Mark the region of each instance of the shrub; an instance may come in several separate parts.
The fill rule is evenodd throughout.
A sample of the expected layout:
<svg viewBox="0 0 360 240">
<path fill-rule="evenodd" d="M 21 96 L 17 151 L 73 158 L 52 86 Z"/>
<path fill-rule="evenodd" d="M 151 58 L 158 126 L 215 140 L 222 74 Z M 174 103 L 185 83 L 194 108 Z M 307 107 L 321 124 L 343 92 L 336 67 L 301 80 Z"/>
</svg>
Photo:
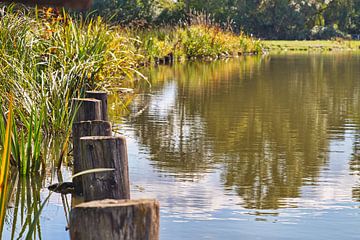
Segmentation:
<svg viewBox="0 0 360 240">
<path fill-rule="evenodd" d="M 337 38 L 348 38 L 350 37 L 346 34 L 337 29 L 332 26 L 315 26 L 310 30 L 311 39 L 321 39 L 323 40 Z"/>
</svg>

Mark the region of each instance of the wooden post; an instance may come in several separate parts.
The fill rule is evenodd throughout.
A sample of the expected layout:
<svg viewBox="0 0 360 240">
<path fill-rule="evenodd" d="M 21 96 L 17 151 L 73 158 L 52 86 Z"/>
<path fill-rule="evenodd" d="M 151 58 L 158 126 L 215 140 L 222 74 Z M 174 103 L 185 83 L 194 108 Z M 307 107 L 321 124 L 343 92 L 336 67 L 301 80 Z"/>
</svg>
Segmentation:
<svg viewBox="0 0 360 240">
<path fill-rule="evenodd" d="M 108 121 L 108 109 L 107 111 L 108 103 L 108 96 L 106 92 L 102 91 L 86 91 L 86 98 L 91 98 L 96 99 L 101 101 L 102 116 L 102 120 L 107 121 Z"/>
<path fill-rule="evenodd" d="M 74 98 L 73 101 L 73 111 L 77 110 L 73 122 L 89 121 L 94 120 L 100 120 L 102 119 L 101 106 L 101 101 L 96 99 L 82 98 Z"/>
<path fill-rule="evenodd" d="M 159 203 L 155 200 L 111 200 L 107 199 L 107 200 L 89 202 L 80 204 L 71 210 L 70 217 L 70 236 L 71 240 L 96 240 L 100 239 L 115 240 L 159 240 Z"/>
<path fill-rule="evenodd" d="M 80 151 L 80 138 L 88 136 L 111 136 L 112 132 L 111 123 L 106 121 L 83 121 L 81 122 L 77 122 L 73 123 L 72 129 L 73 139 L 73 173 L 75 174 L 84 170 L 86 170 L 81 168 L 80 160 L 81 162 Z M 82 195 L 83 191 L 82 184 L 82 175 L 73 179 L 73 181 L 75 188 L 75 193 L 78 195 Z"/>
<path fill-rule="evenodd" d="M 88 170 L 98 168 L 112 168 L 115 170 L 113 171 L 86 174 L 82 176 L 84 199 L 85 201 L 89 201 L 107 199 L 130 199 L 130 194 L 127 153 L 126 140 L 124 137 L 118 137 L 94 136 L 92 137 L 84 137 L 80 138 L 81 155 L 80 160 L 81 169 Z"/>
</svg>

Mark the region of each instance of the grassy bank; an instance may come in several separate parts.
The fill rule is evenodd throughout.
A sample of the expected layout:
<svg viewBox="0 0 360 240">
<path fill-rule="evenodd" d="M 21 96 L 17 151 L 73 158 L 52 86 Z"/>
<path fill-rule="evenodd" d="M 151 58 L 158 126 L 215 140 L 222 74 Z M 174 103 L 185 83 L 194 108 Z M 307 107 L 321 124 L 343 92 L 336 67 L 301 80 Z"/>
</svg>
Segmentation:
<svg viewBox="0 0 360 240">
<path fill-rule="evenodd" d="M 145 58 L 145 62 L 165 62 L 173 60 L 176 61 L 184 61 L 190 59 L 200 59 L 213 60 L 219 58 L 223 58 L 252 53 L 259 53 L 263 50 L 260 41 L 253 39 L 242 34 L 240 35 L 236 35 L 231 32 L 225 32 L 215 26 L 210 26 L 199 24 L 185 27 L 166 28 L 136 32 L 130 32 L 130 36 L 135 36 L 141 41 L 139 51 Z"/>
<path fill-rule="evenodd" d="M 13 7 L 7 7 L 0 17 L 0 147 L 3 148 L 6 122 L 5 117 L 8 110 L 10 96 L 14 96 L 14 121 L 12 139 L 13 146 L 11 156 L 11 163 L 18 169 L 21 174 L 25 175 L 45 169 L 48 159 L 58 159 L 66 153 L 69 139 L 73 113 L 72 98 L 81 97 L 86 90 L 101 89 L 111 90 L 121 86 L 128 86 L 133 79 L 143 79 L 141 67 L 145 65 L 175 61 L 184 61 L 188 59 L 205 59 L 210 60 L 248 53 L 258 53 L 263 49 L 260 42 L 244 35 L 236 35 L 230 32 L 225 32 L 218 27 L 199 23 L 191 26 L 145 30 L 137 30 L 110 25 L 103 22 L 101 18 L 91 18 L 71 17 L 65 13 L 56 13 L 52 9 L 37 11 L 33 9 L 14 10 Z M 46 150 L 55 139 L 64 139 L 56 144 L 60 150 L 55 155 Z"/>
<path fill-rule="evenodd" d="M 271 52 L 292 51 L 360 51 L 360 41 L 340 40 L 326 40 L 304 41 L 279 41 L 281 40 L 274 41 L 268 40 L 264 40 L 263 43 L 266 50 Z"/>
</svg>

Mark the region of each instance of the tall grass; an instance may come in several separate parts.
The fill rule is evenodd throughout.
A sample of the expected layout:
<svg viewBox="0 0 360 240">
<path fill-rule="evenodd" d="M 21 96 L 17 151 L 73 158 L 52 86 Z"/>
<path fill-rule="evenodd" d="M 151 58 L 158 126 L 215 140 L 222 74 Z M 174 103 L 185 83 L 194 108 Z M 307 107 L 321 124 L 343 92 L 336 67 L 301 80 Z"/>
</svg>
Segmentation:
<svg viewBox="0 0 360 240">
<path fill-rule="evenodd" d="M 8 198 L 8 180 L 10 164 L 11 145 L 12 123 L 13 125 L 12 116 L 13 112 L 12 99 L 10 99 L 10 103 L 6 126 L 5 133 L 3 141 L 2 156 L 0 166 L 0 222 L 0 236 L 1 234 L 3 229 L 6 206 Z M 0 116 L 1 119 L 3 117 L 1 116 Z"/>
<path fill-rule="evenodd" d="M 261 51 L 261 43 L 244 35 L 236 35 L 229 31 L 224 31 L 217 26 L 199 21 L 193 25 L 171 28 L 141 30 L 128 29 L 104 23 L 101 18 L 83 18 L 79 16 L 75 19 L 69 16 L 66 12 L 56 13 L 51 9 L 40 11 L 32 9 L 14 9 L 13 5 L 0 10 L 0 102 L 3 106 L 0 112 L 5 112 L 8 102 L 7 93 L 11 92 L 14 96 L 14 121 L 12 141 L 14 146 L 11 156 L 11 161 L 19 170 L 22 175 L 27 175 L 45 168 L 46 164 L 45 148 L 49 144 L 43 140 L 53 138 L 62 139 L 61 150 L 57 159 L 61 159 L 66 154 L 74 112 L 71 99 L 82 96 L 86 90 L 109 88 L 123 86 L 126 78 L 132 80 L 136 76 L 142 77 L 140 66 L 148 63 L 199 58 L 215 59 L 221 57 L 227 57 L 245 53 L 256 53 Z M 5 121 L 0 121 L 0 128 L 5 126 Z M 0 141 L 0 146 L 4 146 L 4 142 Z"/>
<path fill-rule="evenodd" d="M 44 120 L 44 129 L 47 133 L 62 132 L 68 127 L 71 120 L 70 106 L 72 98 L 81 96 L 85 90 L 100 87 L 104 84 L 105 76 L 110 72 L 120 80 L 124 74 L 130 75 L 131 69 L 136 61 L 131 59 L 134 54 L 121 49 L 121 40 L 116 39 L 119 49 L 111 49 L 117 35 L 105 24 L 99 19 L 82 19 L 75 21 L 64 14 L 55 18 L 51 16 L 35 17 L 23 12 L 15 12 L 11 9 L 1 16 L 0 27 L 0 69 L 0 82 L 3 86 L 0 91 L 13 91 L 16 100 L 15 105 L 16 109 L 23 112 L 25 116 L 30 116 L 33 109 L 45 103 L 47 115 Z M 123 38 L 124 43 L 129 40 Z"/>
<path fill-rule="evenodd" d="M 11 155 L 13 164 L 17 166 L 21 174 L 26 175 L 40 170 L 41 166 L 45 167 L 44 150 L 47 146 L 42 139 L 54 137 L 63 139 L 62 145 L 65 150 L 68 143 L 73 115 L 71 103 L 72 98 L 81 97 L 86 90 L 106 87 L 112 82 L 121 82 L 125 77 L 132 78 L 136 72 L 138 57 L 136 53 L 130 50 L 133 40 L 121 36 L 99 18 L 95 19 L 81 19 L 74 20 L 65 13 L 55 15 L 50 11 L 44 12 L 21 10 L 15 10 L 11 7 L 7 7 L 0 15 L 0 102 L 6 105 L 10 101 L 6 96 L 6 92 L 12 92 L 14 96 L 14 115 L 13 138 L 14 148 Z M 0 120 L 0 127 L 6 123 Z M 3 106 L 0 112 L 7 111 Z M 108 80 L 105 76 L 112 76 Z M 0 142 L 0 147 L 4 143 Z"/>
<path fill-rule="evenodd" d="M 43 109 L 38 112 L 33 108 L 30 114 L 30 118 L 23 116 L 21 112 L 19 113 L 22 125 L 21 129 L 18 126 L 14 125 L 13 132 L 16 133 L 12 135 L 13 144 L 13 148 L 12 155 L 15 162 L 19 170 L 21 175 L 27 175 L 31 172 L 39 172 L 42 162 L 44 166 L 44 163 L 41 152 L 43 136 L 42 129 L 44 118 L 45 113 Z"/>
<path fill-rule="evenodd" d="M 255 54 L 263 52 L 263 45 L 259 40 L 244 34 L 245 33 L 236 34 L 232 31 L 229 23 L 220 24 L 213 20 L 209 14 L 193 11 L 191 15 L 189 23 L 181 24 L 176 27 L 164 27 L 134 32 L 139 36 L 142 43 L 140 48 L 144 56 L 151 61 L 169 57 L 176 61 L 190 59 L 210 59 L 225 58 L 245 54 Z M 135 33 L 130 31 L 131 35 Z"/>
<path fill-rule="evenodd" d="M 171 56 L 172 61 L 183 61 L 189 59 L 214 59 L 231 57 L 246 54 L 256 54 L 262 52 L 263 47 L 260 41 L 243 34 L 237 35 L 230 31 L 223 31 L 220 27 L 216 26 L 201 24 L 196 24 L 183 27 L 154 29 L 148 30 L 143 30 L 136 32 L 136 35 L 140 36 L 141 42 L 139 46 L 139 50 L 145 57 L 146 61 L 158 61 Z"/>
</svg>

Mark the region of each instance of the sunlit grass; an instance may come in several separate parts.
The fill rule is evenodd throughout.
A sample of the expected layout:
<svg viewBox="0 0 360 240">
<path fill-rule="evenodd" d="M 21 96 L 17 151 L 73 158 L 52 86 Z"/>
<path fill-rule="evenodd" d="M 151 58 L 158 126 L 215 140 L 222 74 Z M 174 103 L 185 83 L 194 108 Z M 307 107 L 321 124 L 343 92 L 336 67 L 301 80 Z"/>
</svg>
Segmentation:
<svg viewBox="0 0 360 240">
<path fill-rule="evenodd" d="M 244 54 L 261 53 L 263 47 L 260 41 L 251 37 L 247 36 L 243 34 L 237 35 L 229 31 L 225 31 L 216 26 L 198 24 L 190 25 L 190 26 L 171 28 L 152 29 L 148 31 L 140 31 L 136 33 L 141 41 L 139 45 L 139 50 L 145 57 L 149 61 L 157 61 L 167 57 L 171 57 L 173 61 L 180 61 L 188 59 L 213 59 L 231 57 Z"/>
<path fill-rule="evenodd" d="M 262 41 L 264 45 L 265 49 L 273 52 L 280 51 L 340 51 L 338 50 L 345 51 L 343 50 L 350 51 L 360 51 L 360 41 L 344 40 L 341 39 L 337 40 L 318 40 L 306 41 L 308 40 L 300 41 L 270 40 L 266 40 Z"/>
<path fill-rule="evenodd" d="M 10 6 L 2 14 L 0 24 L 0 92 L 1 112 L 7 111 L 5 106 L 10 102 L 6 94 L 11 91 L 14 96 L 14 120 L 12 140 L 14 146 L 11 156 L 12 162 L 23 176 L 44 169 L 46 164 L 44 151 L 47 146 L 43 139 L 57 138 L 63 140 L 60 147 L 63 151 L 56 158 L 61 159 L 66 154 L 74 112 L 71 99 L 77 97 L 81 97 L 86 90 L 107 87 L 112 82 L 121 83 L 125 77 L 132 79 L 137 72 L 138 56 L 131 49 L 134 40 L 120 36 L 110 26 L 102 22 L 101 18 L 91 19 L 81 19 L 73 20 L 65 12 L 58 16 L 54 16 L 49 13 L 15 10 Z M 5 126 L 5 121 L 0 121 L 0 126 Z M 103 76 L 112 76 L 107 79 Z M 1 147 L 4 142 L 0 142 Z"/>
<path fill-rule="evenodd" d="M 67 154 L 75 106 L 71 106 L 73 98 L 83 97 L 85 90 L 104 89 L 113 89 L 117 87 L 125 86 L 135 78 L 145 79 L 141 72 L 140 66 L 162 61 L 175 61 L 189 59 L 213 59 L 232 56 L 247 53 L 258 53 L 262 51 L 262 46 L 259 41 L 244 35 L 237 35 L 231 32 L 223 30 L 217 26 L 198 23 L 192 25 L 179 27 L 147 30 L 137 30 L 113 26 L 103 22 L 101 18 L 83 17 L 79 16 L 72 18 L 66 12 L 56 13 L 52 10 L 42 11 L 34 9 L 14 9 L 14 5 L 4 8 L 0 15 L 0 101 L 3 105 L 1 111 L 5 113 L 8 102 L 7 93 L 11 92 L 14 96 L 13 133 L 12 137 L 13 147 L 11 158 L 11 163 L 16 166 L 21 175 L 27 175 L 33 172 L 38 172 L 45 169 L 47 165 L 45 150 L 48 144 L 43 140 L 53 138 L 62 139 L 60 146 L 61 151 L 55 158 L 59 163 L 52 166 L 60 167 L 63 159 Z M 5 125 L 5 121 L 0 121 L 0 127 Z"/>
<path fill-rule="evenodd" d="M 11 148 L 11 139 L 13 119 L 13 113 L 12 98 L 10 98 L 10 103 L 9 110 L 6 122 L 6 126 L 5 133 L 3 141 L 2 156 L 0 166 L 0 233 L 1 235 L 3 229 L 6 206 L 8 198 L 8 180 L 10 164 Z M 0 119 L 4 116 L 0 115 Z"/>
</svg>

